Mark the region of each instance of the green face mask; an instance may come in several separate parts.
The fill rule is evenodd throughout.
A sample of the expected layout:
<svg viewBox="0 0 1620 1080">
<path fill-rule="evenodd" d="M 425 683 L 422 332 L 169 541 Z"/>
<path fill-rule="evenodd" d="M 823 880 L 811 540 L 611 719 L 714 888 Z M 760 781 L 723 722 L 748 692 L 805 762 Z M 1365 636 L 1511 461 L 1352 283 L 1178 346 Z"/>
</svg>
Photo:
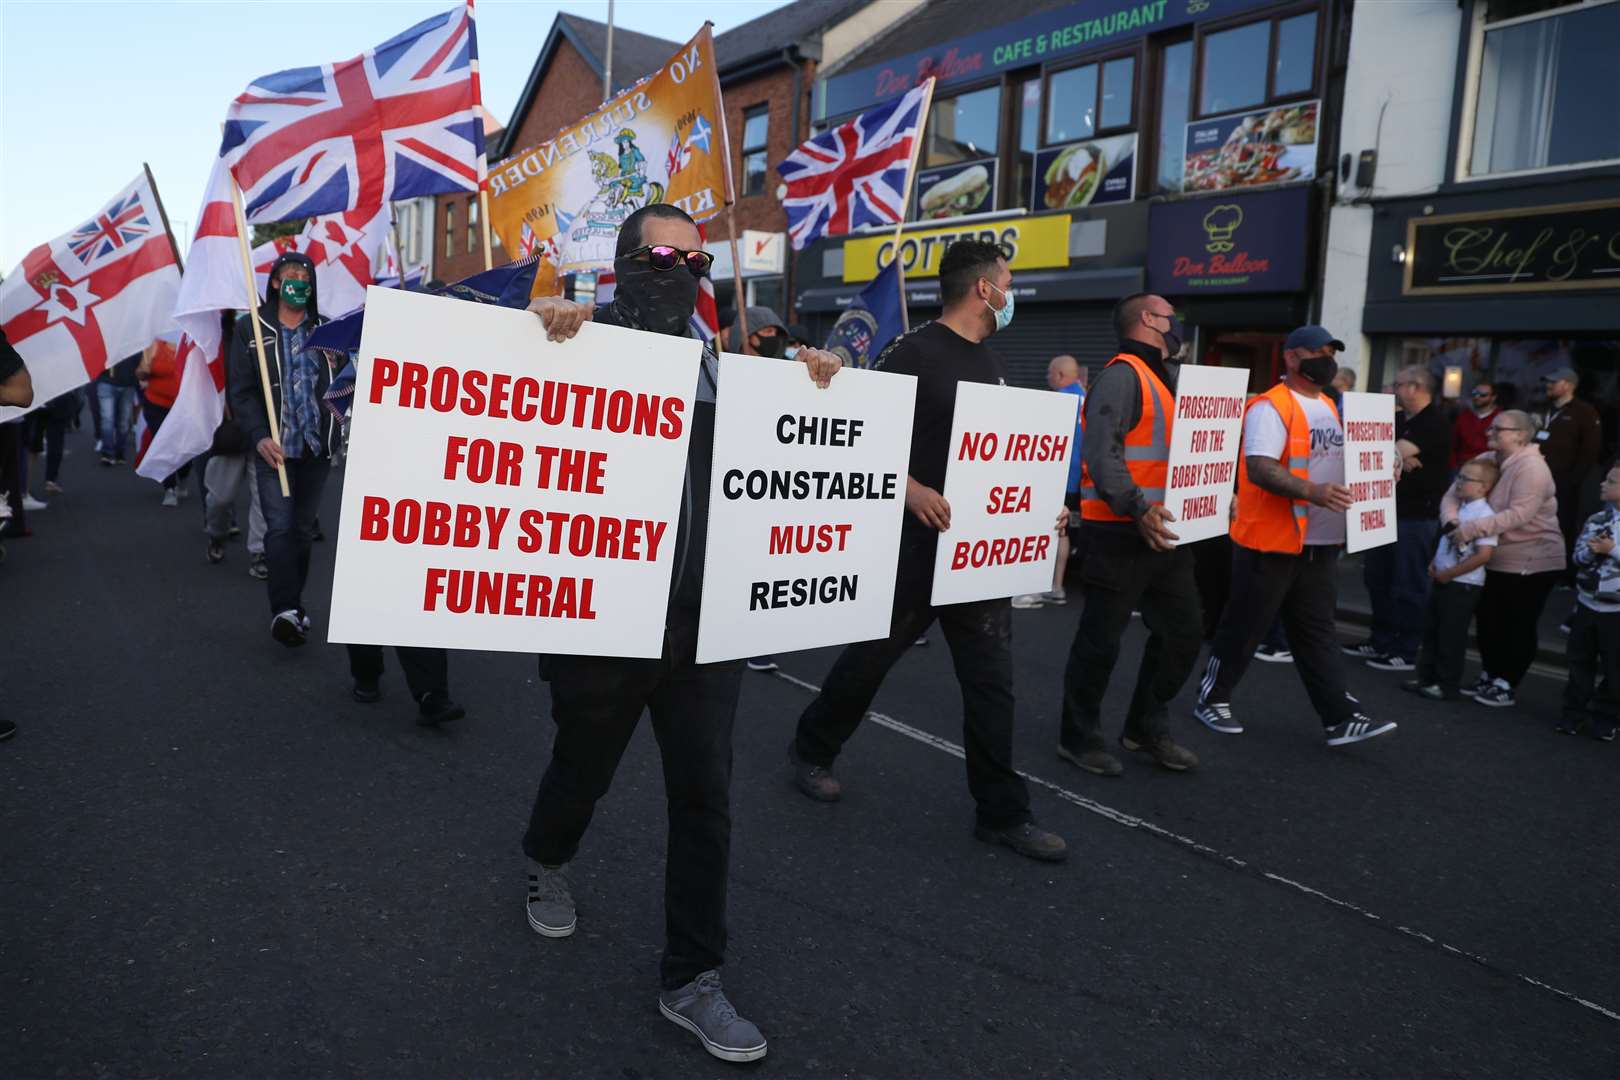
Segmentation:
<svg viewBox="0 0 1620 1080">
<path fill-rule="evenodd" d="M 307 281 L 295 280 L 285 280 L 280 283 L 279 290 L 282 301 L 293 307 L 301 308 L 307 305 L 312 291 L 311 283 Z"/>
</svg>

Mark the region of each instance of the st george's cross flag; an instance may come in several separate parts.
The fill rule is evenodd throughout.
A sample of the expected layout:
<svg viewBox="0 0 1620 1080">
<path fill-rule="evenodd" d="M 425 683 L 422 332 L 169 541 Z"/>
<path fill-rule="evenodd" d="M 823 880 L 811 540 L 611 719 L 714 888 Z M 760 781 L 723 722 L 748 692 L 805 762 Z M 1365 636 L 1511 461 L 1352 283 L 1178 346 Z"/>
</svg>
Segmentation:
<svg viewBox="0 0 1620 1080">
<path fill-rule="evenodd" d="M 0 284 L 0 325 L 27 365 L 35 389 L 35 408 L 97 377 L 108 365 L 142 350 L 171 325 L 171 313 L 180 284 L 179 262 L 148 174 L 144 171 L 95 214 L 69 232 L 31 250 Z M 0 407 L 0 422 L 10 419 L 28 410 Z"/>
<path fill-rule="evenodd" d="M 343 62 L 280 71 L 254 80 L 233 102 L 227 114 L 220 153 L 242 190 L 248 222 L 262 223 L 378 207 L 389 201 L 455 191 L 477 191 L 485 177 L 486 163 L 473 4 L 433 16 L 371 50 Z"/>
<path fill-rule="evenodd" d="M 843 124 L 804 142 L 776 167 L 787 189 L 782 202 L 788 216 L 788 230 L 793 249 L 798 251 L 824 236 L 843 236 L 862 226 L 897 224 L 904 216 L 913 146 L 923 129 L 925 104 L 932 94 L 931 78 L 896 100 L 863 113 Z"/>
</svg>

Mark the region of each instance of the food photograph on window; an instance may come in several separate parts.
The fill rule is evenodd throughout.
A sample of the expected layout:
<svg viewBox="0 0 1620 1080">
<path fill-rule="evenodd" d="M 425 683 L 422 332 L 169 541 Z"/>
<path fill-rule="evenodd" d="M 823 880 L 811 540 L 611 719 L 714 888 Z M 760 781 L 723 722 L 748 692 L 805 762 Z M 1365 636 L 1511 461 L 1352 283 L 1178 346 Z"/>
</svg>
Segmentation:
<svg viewBox="0 0 1620 1080">
<path fill-rule="evenodd" d="M 1310 179 L 1315 175 L 1319 102 L 1314 101 L 1194 122 L 1187 126 L 1183 188 L 1187 192 L 1220 190 Z"/>
</svg>

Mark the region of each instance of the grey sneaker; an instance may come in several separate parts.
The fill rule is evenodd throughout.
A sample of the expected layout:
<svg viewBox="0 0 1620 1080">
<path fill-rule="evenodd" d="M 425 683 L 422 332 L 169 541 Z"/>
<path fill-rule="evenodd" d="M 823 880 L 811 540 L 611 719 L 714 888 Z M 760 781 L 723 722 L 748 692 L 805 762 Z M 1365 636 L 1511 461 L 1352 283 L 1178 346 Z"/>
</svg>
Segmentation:
<svg viewBox="0 0 1620 1080">
<path fill-rule="evenodd" d="M 763 1058 L 767 1052 L 766 1040 L 754 1024 L 739 1016 L 725 995 L 718 971 L 710 970 L 699 974 L 693 981 L 678 989 L 659 994 L 659 1009 L 665 1017 L 696 1035 L 711 1055 L 728 1062 L 747 1062 Z"/>
<path fill-rule="evenodd" d="M 532 859 L 526 859 L 528 887 L 526 908 L 529 925 L 539 934 L 553 938 L 563 938 L 573 934 L 577 925 L 577 915 L 565 867 L 547 867 Z"/>
</svg>

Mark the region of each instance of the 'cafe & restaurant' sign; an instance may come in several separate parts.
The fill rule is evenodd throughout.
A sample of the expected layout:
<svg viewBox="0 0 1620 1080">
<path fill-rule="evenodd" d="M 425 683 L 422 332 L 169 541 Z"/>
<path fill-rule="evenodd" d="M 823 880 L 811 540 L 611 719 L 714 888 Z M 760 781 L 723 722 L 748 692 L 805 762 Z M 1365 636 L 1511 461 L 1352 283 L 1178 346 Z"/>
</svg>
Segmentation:
<svg viewBox="0 0 1620 1080">
<path fill-rule="evenodd" d="M 1468 213 L 1408 219 L 1403 293 L 1410 296 L 1606 288 L 1620 288 L 1620 200 L 1606 200 L 1484 213 Z"/>
</svg>

